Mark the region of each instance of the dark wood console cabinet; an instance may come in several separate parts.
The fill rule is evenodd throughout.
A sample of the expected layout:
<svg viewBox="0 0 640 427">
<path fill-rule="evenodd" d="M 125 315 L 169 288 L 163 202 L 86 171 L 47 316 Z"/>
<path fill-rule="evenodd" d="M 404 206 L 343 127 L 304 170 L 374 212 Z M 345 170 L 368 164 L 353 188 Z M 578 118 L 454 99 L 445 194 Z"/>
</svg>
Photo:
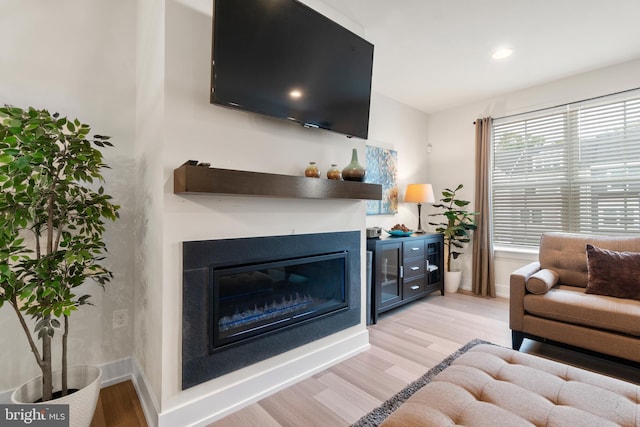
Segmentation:
<svg viewBox="0 0 640 427">
<path fill-rule="evenodd" d="M 372 259 L 371 318 L 367 321 L 375 324 L 379 314 L 425 296 L 430 293 L 439 290 L 444 296 L 444 266 L 443 235 L 439 233 L 415 235 L 407 237 L 384 237 L 367 240 L 367 250 L 373 253 Z"/>
</svg>

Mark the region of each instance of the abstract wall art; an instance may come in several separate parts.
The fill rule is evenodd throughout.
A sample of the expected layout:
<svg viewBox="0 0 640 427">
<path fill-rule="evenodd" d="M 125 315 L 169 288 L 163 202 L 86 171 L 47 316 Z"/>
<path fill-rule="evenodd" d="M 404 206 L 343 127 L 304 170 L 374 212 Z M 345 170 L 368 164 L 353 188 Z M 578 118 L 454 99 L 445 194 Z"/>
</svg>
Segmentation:
<svg viewBox="0 0 640 427">
<path fill-rule="evenodd" d="M 397 160 L 397 151 L 373 146 L 366 145 L 366 166 L 367 170 L 364 182 L 369 183 L 382 184 L 382 201 L 372 200 L 367 201 L 366 215 L 377 215 L 396 214 L 398 210 Z"/>
</svg>

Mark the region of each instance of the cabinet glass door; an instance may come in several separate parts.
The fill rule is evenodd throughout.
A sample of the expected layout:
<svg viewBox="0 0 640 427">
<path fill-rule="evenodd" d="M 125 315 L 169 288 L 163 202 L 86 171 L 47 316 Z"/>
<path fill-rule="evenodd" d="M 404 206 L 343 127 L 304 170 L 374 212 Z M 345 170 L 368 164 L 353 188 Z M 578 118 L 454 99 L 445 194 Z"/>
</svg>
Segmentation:
<svg viewBox="0 0 640 427">
<path fill-rule="evenodd" d="M 401 299 L 401 281 L 400 272 L 401 248 L 400 244 L 382 245 L 379 254 L 379 281 L 379 295 L 380 309 Z"/>
<path fill-rule="evenodd" d="M 440 263 L 443 254 L 441 253 L 442 249 L 442 245 L 439 241 L 427 243 L 427 270 L 428 284 L 433 284 L 441 282 L 443 273 Z"/>
</svg>

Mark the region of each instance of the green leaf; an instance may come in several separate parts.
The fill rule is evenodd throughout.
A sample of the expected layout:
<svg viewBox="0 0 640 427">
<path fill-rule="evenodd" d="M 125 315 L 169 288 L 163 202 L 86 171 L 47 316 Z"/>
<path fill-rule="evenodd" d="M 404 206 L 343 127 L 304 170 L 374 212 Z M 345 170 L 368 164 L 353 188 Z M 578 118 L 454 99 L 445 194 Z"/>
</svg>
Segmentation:
<svg viewBox="0 0 640 427">
<path fill-rule="evenodd" d="M 47 330 L 45 327 L 44 329 L 40 329 L 38 332 L 38 339 L 42 339 L 46 336 L 48 335 Z"/>
</svg>

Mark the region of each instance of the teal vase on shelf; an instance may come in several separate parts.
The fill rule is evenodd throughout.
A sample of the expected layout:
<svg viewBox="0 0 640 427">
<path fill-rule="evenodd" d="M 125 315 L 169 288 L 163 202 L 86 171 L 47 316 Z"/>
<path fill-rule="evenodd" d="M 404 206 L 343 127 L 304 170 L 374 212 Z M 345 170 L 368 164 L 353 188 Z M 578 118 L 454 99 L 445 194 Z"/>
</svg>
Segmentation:
<svg viewBox="0 0 640 427">
<path fill-rule="evenodd" d="M 352 151 L 352 155 L 351 162 L 344 168 L 342 172 L 342 176 L 343 180 L 352 181 L 363 182 L 366 172 L 365 168 L 358 162 L 358 155 L 357 150 L 355 147 Z"/>
</svg>

